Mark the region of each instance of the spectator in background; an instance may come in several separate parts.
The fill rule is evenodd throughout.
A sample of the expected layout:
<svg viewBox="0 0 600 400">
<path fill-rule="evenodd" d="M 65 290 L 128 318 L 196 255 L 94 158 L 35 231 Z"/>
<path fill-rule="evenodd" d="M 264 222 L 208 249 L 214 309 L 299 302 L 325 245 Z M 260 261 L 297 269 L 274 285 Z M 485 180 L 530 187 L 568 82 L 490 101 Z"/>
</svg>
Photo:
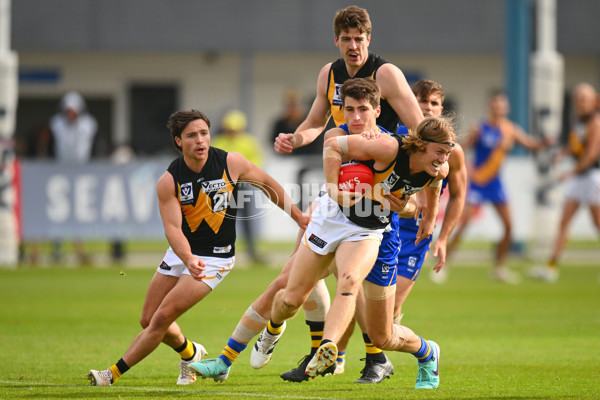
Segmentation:
<svg viewBox="0 0 600 400">
<path fill-rule="evenodd" d="M 65 94 L 60 103 L 60 111 L 51 118 L 50 123 L 50 129 L 54 142 L 54 153 L 57 161 L 61 163 L 70 164 L 78 164 L 87 163 L 91 158 L 94 141 L 97 131 L 97 122 L 95 118 L 86 111 L 85 99 L 77 92 L 73 91 Z M 85 249 L 84 243 L 80 240 L 75 240 L 74 244 L 77 254 L 78 260 L 80 264 L 90 264 L 91 260 Z M 55 261 L 59 261 L 61 257 L 61 245 L 60 241 L 54 241 L 54 257 Z"/>
<path fill-rule="evenodd" d="M 304 120 L 306 116 L 306 109 L 301 100 L 300 92 L 296 89 L 288 89 L 284 95 L 284 112 L 274 123 L 271 135 L 273 141 L 275 141 L 279 134 L 283 132 L 294 132 Z M 322 141 L 316 140 L 306 146 L 295 149 L 292 155 L 321 154 L 322 150 Z"/>
<path fill-rule="evenodd" d="M 247 117 L 242 111 L 236 110 L 231 110 L 224 115 L 221 122 L 222 132 L 212 140 L 212 146 L 219 148 L 228 152 L 236 152 L 241 154 L 255 165 L 261 168 L 264 160 L 264 156 L 259 142 L 256 137 L 246 131 L 247 125 Z M 247 244 L 247 252 L 252 261 L 257 262 L 261 262 L 261 257 L 257 254 L 256 244 L 259 228 L 257 224 L 256 197 L 260 195 L 260 190 L 249 184 L 243 183 L 238 186 L 237 211 L 237 224 L 239 224 Z"/>
</svg>

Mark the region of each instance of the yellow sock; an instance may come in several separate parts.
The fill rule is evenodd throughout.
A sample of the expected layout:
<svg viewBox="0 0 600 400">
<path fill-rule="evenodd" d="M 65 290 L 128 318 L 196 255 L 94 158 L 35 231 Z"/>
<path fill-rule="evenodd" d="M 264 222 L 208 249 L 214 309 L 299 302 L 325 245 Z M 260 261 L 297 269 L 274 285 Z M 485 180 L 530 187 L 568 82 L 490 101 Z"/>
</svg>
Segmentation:
<svg viewBox="0 0 600 400">
<path fill-rule="evenodd" d="M 122 358 L 118 361 L 118 362 L 109 368 L 113 376 L 112 383 L 116 382 L 120 377 L 122 375 L 130 369 L 130 368 L 125 362 Z"/>
<path fill-rule="evenodd" d="M 272 322 L 270 319 L 267 326 L 267 330 L 269 334 L 273 335 L 277 335 L 281 333 L 283 329 L 283 324 L 276 326 L 278 327 L 273 327 Z"/>
<path fill-rule="evenodd" d="M 186 338 L 185 341 L 184 345 L 183 345 L 177 349 L 176 350 L 182 359 L 185 360 L 191 359 L 194 356 L 195 352 L 194 344 Z"/>
<path fill-rule="evenodd" d="M 122 374 L 119 370 L 116 364 L 109 368 L 112 373 L 113 379 L 112 378 L 112 383 L 116 382 L 119 379 Z"/>
<path fill-rule="evenodd" d="M 363 334 L 363 339 L 365 346 L 367 355 L 368 354 L 376 354 L 384 352 L 380 349 L 374 346 L 371 341 L 367 334 Z"/>
</svg>

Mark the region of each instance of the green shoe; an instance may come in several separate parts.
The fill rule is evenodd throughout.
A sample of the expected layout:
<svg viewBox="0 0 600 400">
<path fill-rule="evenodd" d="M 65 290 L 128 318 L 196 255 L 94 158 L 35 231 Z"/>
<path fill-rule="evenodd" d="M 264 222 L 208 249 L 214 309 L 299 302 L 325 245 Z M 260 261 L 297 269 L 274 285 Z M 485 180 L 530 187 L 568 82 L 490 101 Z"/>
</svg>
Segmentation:
<svg viewBox="0 0 600 400">
<path fill-rule="evenodd" d="M 210 378 L 214 379 L 215 382 L 222 382 L 227 379 L 230 369 L 220 357 L 215 359 L 209 359 L 203 360 L 189 364 L 189 369 L 193 371 L 202 376 L 203 379 Z"/>
<path fill-rule="evenodd" d="M 437 343 L 431 341 L 427 341 L 431 348 L 433 353 L 433 356 L 431 360 L 425 363 L 418 363 L 418 372 L 415 387 L 415 389 L 436 389 L 439 385 L 439 365 L 440 349 Z"/>
</svg>

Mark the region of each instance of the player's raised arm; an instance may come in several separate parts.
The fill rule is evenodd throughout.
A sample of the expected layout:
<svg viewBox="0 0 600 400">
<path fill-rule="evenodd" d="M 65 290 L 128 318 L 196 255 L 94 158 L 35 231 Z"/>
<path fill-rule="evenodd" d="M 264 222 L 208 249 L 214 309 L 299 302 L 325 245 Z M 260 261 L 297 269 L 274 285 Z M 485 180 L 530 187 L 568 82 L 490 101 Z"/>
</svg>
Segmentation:
<svg viewBox="0 0 600 400">
<path fill-rule="evenodd" d="M 327 87 L 328 75 L 331 64 L 331 62 L 323 67 L 319 74 L 317 82 L 317 93 L 310 110 L 306 118 L 298 127 L 294 133 L 280 133 L 276 139 L 274 145 L 276 152 L 282 154 L 287 154 L 292 153 L 293 149 L 307 145 L 313 142 L 325 128 L 330 117 L 330 105 L 327 96 Z"/>
<path fill-rule="evenodd" d="M 270 200 L 294 219 L 300 228 L 304 229 L 308 223 L 309 217 L 296 207 L 281 185 L 273 178 L 261 169 L 249 161 L 239 153 L 232 152 L 228 153 L 227 161 L 233 177 L 237 177 L 237 181 L 243 181 L 251 184 L 263 191 Z"/>
<path fill-rule="evenodd" d="M 445 265 L 447 241 L 458 222 L 462 213 L 465 201 L 467 180 L 467 174 L 465 162 L 464 151 L 460 145 L 456 145 L 449 158 L 449 168 L 448 179 L 449 199 L 446 207 L 443 221 L 439 236 L 435 242 L 433 248 L 433 257 L 440 257 L 433 269 L 437 272 Z"/>
<path fill-rule="evenodd" d="M 425 212 L 423 213 L 423 217 L 419 225 L 419 229 L 416 236 L 415 245 L 419 243 L 420 241 L 429 237 L 432 235 L 435 227 L 435 223 L 439 209 L 439 196 L 440 198 L 442 180 L 448 175 L 448 164 L 444 163 L 440 169 L 436 178 L 432 183 L 423 190 L 426 200 Z"/>
<path fill-rule="evenodd" d="M 416 98 L 411 89 L 404 75 L 400 69 L 391 63 L 388 63 L 381 66 L 377 73 L 377 80 L 381 88 L 381 95 L 390 105 L 406 126 L 414 131 L 424 117 Z"/>
</svg>

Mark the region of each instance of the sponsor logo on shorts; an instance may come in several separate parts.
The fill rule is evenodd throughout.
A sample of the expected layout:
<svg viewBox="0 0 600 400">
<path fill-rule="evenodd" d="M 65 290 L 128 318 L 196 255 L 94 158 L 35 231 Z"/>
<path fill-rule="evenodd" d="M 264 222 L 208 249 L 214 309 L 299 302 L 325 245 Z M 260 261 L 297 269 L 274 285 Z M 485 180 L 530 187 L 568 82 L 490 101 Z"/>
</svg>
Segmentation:
<svg viewBox="0 0 600 400">
<path fill-rule="evenodd" d="M 417 258 L 412 256 L 410 257 L 409 257 L 408 261 L 408 265 L 411 267 L 415 267 L 417 262 Z"/>
<path fill-rule="evenodd" d="M 226 183 L 224 179 L 217 179 L 219 180 L 214 180 L 201 183 L 202 191 L 203 193 L 207 193 L 216 192 L 218 191 L 226 188 Z"/>
<path fill-rule="evenodd" d="M 193 189 L 192 182 L 187 182 L 189 183 L 185 183 L 181 184 L 180 191 L 180 200 L 182 204 L 186 203 L 190 204 L 189 203 L 193 202 Z"/>
<path fill-rule="evenodd" d="M 231 250 L 232 246 L 230 245 L 223 247 L 214 247 L 213 249 L 213 253 L 216 254 L 222 254 L 229 253 Z"/>
<path fill-rule="evenodd" d="M 219 280 L 220 280 L 224 277 L 220 274 L 222 273 L 216 273 L 215 277 Z"/>
<path fill-rule="evenodd" d="M 164 261 L 163 260 L 159 266 L 160 269 L 167 270 L 171 270 L 171 267 Z"/>
<path fill-rule="evenodd" d="M 311 234 L 308 240 L 309 241 L 314 244 L 318 247 L 320 248 L 324 248 L 327 244 L 327 242 L 313 234 Z"/>
</svg>

